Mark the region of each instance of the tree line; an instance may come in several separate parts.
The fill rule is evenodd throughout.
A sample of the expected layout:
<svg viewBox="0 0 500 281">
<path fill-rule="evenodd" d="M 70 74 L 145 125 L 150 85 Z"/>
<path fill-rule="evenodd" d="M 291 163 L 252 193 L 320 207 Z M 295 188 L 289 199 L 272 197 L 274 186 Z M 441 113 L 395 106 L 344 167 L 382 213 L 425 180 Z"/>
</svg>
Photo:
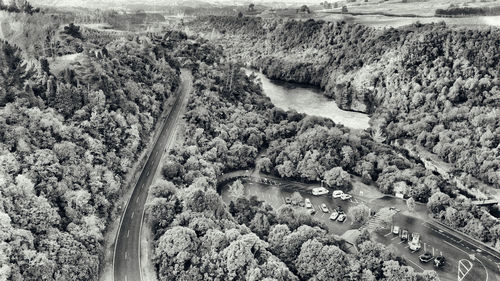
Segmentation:
<svg viewBox="0 0 500 281">
<path fill-rule="evenodd" d="M 396 280 L 401 277 L 410 280 L 437 280 L 437 275 L 431 272 L 417 273 L 401 258 L 381 244 L 371 241 L 368 233 L 363 233 L 356 242 L 359 252 L 353 254 L 345 243 L 329 234 L 323 224 L 315 220 L 307 213 L 285 206 L 276 210 L 255 198 L 236 197 L 227 205 L 217 192 L 217 177 L 228 171 L 251 168 L 257 166 L 274 168 L 274 164 L 266 160 L 255 163 L 257 153 L 283 138 L 291 141 L 301 138 L 306 139 L 313 134 L 312 129 L 321 124 L 336 132 L 337 142 L 343 137 L 356 139 L 355 135 L 348 136 L 348 130 L 325 119 L 314 120 L 296 112 L 277 109 L 263 93 L 254 76 L 248 76 L 239 66 L 223 62 L 225 58 L 221 50 L 198 37 L 194 42 L 174 43 L 172 49 L 183 52 L 189 50 L 198 57 L 185 62 L 193 69 L 194 87 L 175 146 L 161 163 L 163 179 L 151 188 L 147 214 L 154 236 L 154 260 L 159 280 L 302 280 Z M 344 172 L 339 168 L 331 170 L 328 176 L 332 184 L 343 183 Z M 332 151 L 341 163 L 341 151 Z M 307 166 L 302 169 L 314 171 L 314 167 Z"/>
<path fill-rule="evenodd" d="M 357 24 L 311 20 L 303 21 L 280 19 L 244 18 L 212 16 L 199 18 L 190 23 L 190 27 L 200 32 L 219 31 L 223 37 L 217 42 L 224 46 L 226 54 L 237 61 L 241 61 L 259 69 L 270 78 L 318 86 L 342 108 L 370 113 L 372 127 L 366 131 L 369 135 L 388 145 L 398 140 L 406 140 L 435 154 L 453 167 L 450 175 L 481 180 L 487 188 L 479 190 L 487 195 L 495 188 L 500 187 L 500 156 L 498 148 L 500 144 L 500 124 L 495 111 L 500 102 L 498 65 L 500 60 L 498 40 L 500 30 L 493 28 L 451 28 L 442 23 L 424 24 L 417 23 L 403 27 L 380 30 Z M 407 189 L 414 198 L 425 203 L 433 186 L 440 186 L 442 191 L 449 194 L 458 193 L 458 188 L 452 183 L 432 174 L 425 175 L 428 180 L 422 181 L 422 169 L 415 174 L 401 174 L 391 166 L 401 168 L 399 164 L 380 167 L 386 172 L 381 177 L 371 172 L 373 164 L 364 163 L 365 175 L 378 182 L 380 190 L 389 191 L 394 188 L 394 184 L 404 180 L 406 185 L 423 187 Z M 279 174 L 314 178 L 314 174 L 308 175 L 297 173 L 291 167 L 306 167 L 306 151 L 295 152 L 285 147 L 290 144 L 296 145 L 296 141 L 286 143 L 283 139 L 283 144 L 276 149 L 277 154 L 268 160 L 277 161 Z M 463 180 L 466 189 L 478 189 L 473 180 Z M 309 152 L 308 158 L 326 158 L 319 150 L 316 154 Z M 363 158 L 361 154 L 354 154 L 356 160 Z M 468 197 L 475 199 L 471 191 Z M 353 144 L 348 142 L 354 152 Z"/>
<path fill-rule="evenodd" d="M 149 140 L 155 124 L 164 108 L 166 99 L 172 95 L 179 85 L 179 65 L 167 50 L 160 47 L 160 43 L 147 36 L 113 39 L 104 36 L 101 41 L 96 34 L 89 40 L 74 25 L 56 32 L 66 32 L 71 37 L 76 35 L 85 50 L 78 54 L 78 60 L 61 66 L 61 57 L 39 57 L 28 65 L 24 59 L 29 56 L 21 49 L 7 41 L 0 41 L 0 243 L 0 280 L 97 280 L 103 253 L 104 233 L 112 219 L 117 217 L 116 203 L 126 185 L 126 176 Z"/>
</svg>

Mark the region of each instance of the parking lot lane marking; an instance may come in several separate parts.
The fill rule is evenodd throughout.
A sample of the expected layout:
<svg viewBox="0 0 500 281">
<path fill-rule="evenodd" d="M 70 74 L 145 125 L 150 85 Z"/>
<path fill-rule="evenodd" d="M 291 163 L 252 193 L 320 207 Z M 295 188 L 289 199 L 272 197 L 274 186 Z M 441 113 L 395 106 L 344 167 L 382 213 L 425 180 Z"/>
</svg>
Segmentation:
<svg viewBox="0 0 500 281">
<path fill-rule="evenodd" d="M 134 216 L 134 212 L 132 212 L 131 217 L 132 219 Z"/>
<path fill-rule="evenodd" d="M 401 256 L 406 260 L 410 262 L 414 265 L 421 269 L 423 272 L 424 270 L 425 269 L 421 267 L 421 266 L 414 262 L 409 259 L 406 259 L 405 256 Z"/>
<path fill-rule="evenodd" d="M 389 236 L 392 232 L 390 232 L 384 235 L 385 237 Z"/>
<path fill-rule="evenodd" d="M 398 243 L 399 244 L 401 244 L 405 242 L 404 240 L 403 240 Z"/>
<path fill-rule="evenodd" d="M 409 248 L 409 245 L 406 245 L 405 248 Z"/>
<path fill-rule="evenodd" d="M 393 240 L 394 240 L 399 237 L 397 236 L 394 237 L 390 239 Z"/>
</svg>

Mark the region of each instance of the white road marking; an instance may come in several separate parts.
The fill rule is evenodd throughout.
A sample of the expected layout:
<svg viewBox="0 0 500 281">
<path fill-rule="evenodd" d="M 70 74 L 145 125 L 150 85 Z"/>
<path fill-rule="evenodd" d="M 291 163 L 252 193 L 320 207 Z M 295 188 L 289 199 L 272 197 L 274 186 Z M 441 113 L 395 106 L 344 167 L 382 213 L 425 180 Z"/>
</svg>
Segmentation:
<svg viewBox="0 0 500 281">
<path fill-rule="evenodd" d="M 392 232 L 390 232 L 384 235 L 385 237 L 389 236 Z"/>
<path fill-rule="evenodd" d="M 136 199 L 136 204 L 138 202 L 139 198 L 138 196 Z"/>
<path fill-rule="evenodd" d="M 401 256 L 406 260 L 410 262 L 414 265 L 421 269 L 423 272 L 424 270 L 424 268 L 423 268 L 419 265 L 409 259 L 406 259 L 405 256 Z"/>
<path fill-rule="evenodd" d="M 158 151 L 156 151 L 155 156 L 155 158 L 158 154 Z"/>
<path fill-rule="evenodd" d="M 127 230 L 127 237 L 129 237 L 129 230 Z"/>
<path fill-rule="evenodd" d="M 127 259 L 127 252 L 125 252 L 125 259 Z"/>
<path fill-rule="evenodd" d="M 394 237 L 390 239 L 393 240 L 394 240 L 399 237 L 397 236 Z"/>
<path fill-rule="evenodd" d="M 466 259 L 461 259 L 463 260 L 459 260 L 458 265 L 458 281 L 462 281 L 465 277 L 471 270 L 473 266 L 473 265 L 470 261 Z"/>
<path fill-rule="evenodd" d="M 125 281 L 128 281 L 128 278 L 126 274 L 125 277 Z"/>
<path fill-rule="evenodd" d="M 404 239 L 403 241 L 401 241 L 397 244 L 401 244 L 405 242 Z"/>
<path fill-rule="evenodd" d="M 132 212 L 131 217 L 132 219 L 134 216 L 134 212 Z"/>
<path fill-rule="evenodd" d="M 147 175 L 148 177 L 150 173 L 150 170 L 148 170 Z"/>
<path fill-rule="evenodd" d="M 446 243 L 451 246 L 463 252 L 468 255 L 469 255 L 469 253 L 462 249 L 461 249 L 458 247 L 446 241 L 442 241 L 445 243 Z"/>
</svg>

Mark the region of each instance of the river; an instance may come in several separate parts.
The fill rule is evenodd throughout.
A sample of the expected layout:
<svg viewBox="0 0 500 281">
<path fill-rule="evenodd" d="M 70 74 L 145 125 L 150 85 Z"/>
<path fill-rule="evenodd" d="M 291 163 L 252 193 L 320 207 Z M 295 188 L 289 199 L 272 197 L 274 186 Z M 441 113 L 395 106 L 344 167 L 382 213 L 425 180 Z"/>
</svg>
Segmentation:
<svg viewBox="0 0 500 281">
<path fill-rule="evenodd" d="M 369 121 L 370 117 L 366 114 L 357 112 L 343 110 L 339 108 L 333 100 L 329 99 L 322 94 L 320 89 L 315 87 L 310 87 L 300 84 L 271 80 L 261 73 L 247 69 L 247 74 L 253 73 L 259 78 L 262 84 L 264 94 L 269 97 L 274 105 L 285 110 L 295 110 L 300 113 L 328 118 L 334 121 L 352 129 L 364 129 L 369 128 Z"/>
</svg>

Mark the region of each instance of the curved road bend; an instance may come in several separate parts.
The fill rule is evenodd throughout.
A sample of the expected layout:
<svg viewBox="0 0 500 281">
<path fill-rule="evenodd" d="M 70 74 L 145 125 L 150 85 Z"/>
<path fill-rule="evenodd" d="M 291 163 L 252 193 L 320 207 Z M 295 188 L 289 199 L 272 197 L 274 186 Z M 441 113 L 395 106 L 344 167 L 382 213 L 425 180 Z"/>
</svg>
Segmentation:
<svg viewBox="0 0 500 281">
<path fill-rule="evenodd" d="M 172 109 L 164 123 L 161 132 L 147 161 L 142 171 L 126 208 L 123 214 L 115 246 L 113 261 L 114 281 L 141 281 L 139 248 L 140 242 L 140 232 L 143 213 L 147 197 L 149 187 L 152 182 L 164 150 L 168 143 L 174 141 L 174 130 L 181 112 L 185 100 L 192 88 L 192 77 L 190 71 L 181 69 L 181 86 L 179 94 Z"/>
</svg>

